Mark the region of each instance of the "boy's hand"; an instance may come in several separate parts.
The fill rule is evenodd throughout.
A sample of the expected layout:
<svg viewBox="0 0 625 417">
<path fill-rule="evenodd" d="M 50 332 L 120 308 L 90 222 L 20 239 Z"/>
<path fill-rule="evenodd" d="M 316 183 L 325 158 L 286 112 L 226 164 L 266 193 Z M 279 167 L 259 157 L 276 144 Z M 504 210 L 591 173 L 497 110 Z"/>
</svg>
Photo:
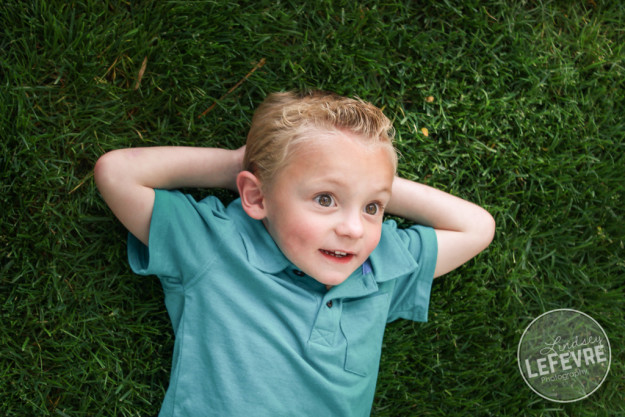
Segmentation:
<svg viewBox="0 0 625 417">
<path fill-rule="evenodd" d="M 102 196 L 115 215 L 134 236 L 147 245 L 149 240 L 149 229 L 154 201 L 154 188 L 172 189 L 184 187 L 213 188 L 225 188 L 236 190 L 236 176 L 241 170 L 245 147 L 233 150 L 211 148 L 171 147 L 154 147 L 152 148 L 133 148 L 116 150 L 105 154 L 97 161 L 94 171 L 96 184 Z"/>
<path fill-rule="evenodd" d="M 489 245 L 493 238 L 495 229 L 495 222 L 492 216 L 485 210 L 474 204 L 428 186 L 397 177 L 393 184 L 392 197 L 386 212 L 435 228 L 438 244 L 438 251 L 437 262 L 434 277 L 440 276 L 455 269 L 475 256 Z"/>
</svg>

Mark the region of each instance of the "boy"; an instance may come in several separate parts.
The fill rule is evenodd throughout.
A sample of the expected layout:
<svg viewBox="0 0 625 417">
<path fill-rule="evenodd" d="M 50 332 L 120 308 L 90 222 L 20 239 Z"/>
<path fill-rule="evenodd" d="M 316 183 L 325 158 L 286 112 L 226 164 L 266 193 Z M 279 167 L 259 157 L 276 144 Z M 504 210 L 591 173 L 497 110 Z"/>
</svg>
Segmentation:
<svg viewBox="0 0 625 417">
<path fill-rule="evenodd" d="M 116 150 L 101 157 L 95 168 L 96 185 L 114 213 L 129 231 L 129 261 L 135 273 L 158 275 L 164 288 L 166 306 L 176 334 L 171 378 L 160 416 L 369 416 L 373 399 L 385 324 L 398 318 L 426 321 L 432 278 L 453 270 L 487 247 L 494 234 L 494 221 L 488 213 L 477 206 L 443 192 L 395 176 L 397 159 L 392 143 L 393 130 L 390 122 L 375 105 L 318 91 L 300 95 L 293 93 L 271 94 L 254 114 L 246 146 L 235 151 L 205 148 L 149 148 Z M 199 202 L 172 189 L 182 187 L 219 187 L 237 190 L 241 196 L 226 208 L 213 196 Z M 399 230 L 393 221 L 382 222 L 385 211 L 421 225 Z"/>
</svg>

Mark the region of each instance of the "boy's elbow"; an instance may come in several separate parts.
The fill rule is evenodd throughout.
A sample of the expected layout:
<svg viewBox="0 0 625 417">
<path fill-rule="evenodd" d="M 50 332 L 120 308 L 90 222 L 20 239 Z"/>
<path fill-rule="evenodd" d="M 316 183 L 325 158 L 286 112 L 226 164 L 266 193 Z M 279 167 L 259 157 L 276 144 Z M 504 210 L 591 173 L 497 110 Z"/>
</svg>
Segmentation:
<svg viewBox="0 0 625 417">
<path fill-rule="evenodd" d="M 94 178 L 97 188 L 102 192 L 102 187 L 105 181 L 109 174 L 110 170 L 110 152 L 99 157 L 94 167 Z"/>
<path fill-rule="evenodd" d="M 480 233 L 482 245 L 482 250 L 488 247 L 494 238 L 496 227 L 496 222 L 493 216 L 488 212 L 484 209 L 480 225 Z"/>
<path fill-rule="evenodd" d="M 94 167 L 94 177 L 95 183 L 101 194 L 115 181 L 115 177 L 119 172 L 119 158 L 118 151 L 110 151 L 99 157 Z"/>
</svg>

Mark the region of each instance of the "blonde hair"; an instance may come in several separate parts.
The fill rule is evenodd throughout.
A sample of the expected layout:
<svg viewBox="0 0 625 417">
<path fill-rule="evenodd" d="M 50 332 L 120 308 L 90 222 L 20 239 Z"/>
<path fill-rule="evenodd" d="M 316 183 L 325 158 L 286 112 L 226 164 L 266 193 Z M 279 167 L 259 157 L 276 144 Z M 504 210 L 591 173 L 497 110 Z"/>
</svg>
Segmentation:
<svg viewBox="0 0 625 417">
<path fill-rule="evenodd" d="M 332 133 L 346 130 L 359 136 L 365 143 L 387 147 L 395 171 L 397 166 L 397 154 L 393 146 L 394 129 L 391 122 L 379 108 L 358 98 L 354 99 L 323 91 L 314 90 L 302 93 L 290 92 L 273 93 L 268 96 L 255 111 L 248 136 L 243 164 L 243 169 L 254 173 L 264 186 L 270 184 L 280 169 L 287 165 L 296 145 L 313 139 L 320 131 Z"/>
</svg>

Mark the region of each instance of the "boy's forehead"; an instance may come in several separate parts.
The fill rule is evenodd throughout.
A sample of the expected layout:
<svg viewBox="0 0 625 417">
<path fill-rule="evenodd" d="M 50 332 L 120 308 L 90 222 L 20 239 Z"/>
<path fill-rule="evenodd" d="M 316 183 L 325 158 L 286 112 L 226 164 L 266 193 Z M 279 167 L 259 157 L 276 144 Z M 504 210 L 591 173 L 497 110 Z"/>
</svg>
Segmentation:
<svg viewBox="0 0 625 417">
<path fill-rule="evenodd" d="M 340 131 L 330 132 L 319 131 L 318 135 L 298 143 L 291 148 L 283 167 L 292 169 L 281 169 L 276 176 L 285 176 L 292 175 L 292 170 L 305 167 L 315 176 L 309 180 L 333 182 L 340 186 L 342 179 L 329 169 L 339 166 L 366 170 L 369 174 L 378 171 L 380 177 L 386 177 L 389 173 L 391 178 L 395 175 L 392 155 L 393 149 L 388 143 L 372 143 L 354 134 L 346 134 Z M 366 156 L 372 156 L 378 163 L 371 163 L 371 159 Z M 362 160 L 358 157 L 364 151 L 364 159 Z M 384 156 L 379 157 L 380 153 Z"/>
<path fill-rule="evenodd" d="M 315 128 L 310 130 L 299 140 L 292 144 L 288 152 L 289 156 L 304 156 L 321 151 L 332 150 L 340 148 L 344 141 L 356 146 L 360 149 L 370 152 L 375 152 L 384 149 L 393 150 L 392 144 L 373 140 L 356 133 L 346 130 L 334 129 L 336 130 L 318 129 Z M 392 159 L 390 153 L 388 157 Z"/>
</svg>

